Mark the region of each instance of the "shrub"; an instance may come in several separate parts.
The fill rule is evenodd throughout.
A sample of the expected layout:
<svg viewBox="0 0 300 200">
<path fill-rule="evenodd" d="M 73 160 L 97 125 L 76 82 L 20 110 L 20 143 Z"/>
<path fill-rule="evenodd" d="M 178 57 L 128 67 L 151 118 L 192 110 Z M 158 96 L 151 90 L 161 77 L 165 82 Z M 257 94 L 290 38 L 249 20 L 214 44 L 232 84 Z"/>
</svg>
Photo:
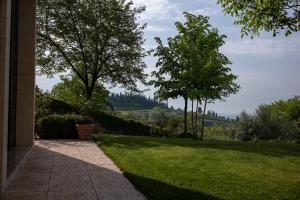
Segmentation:
<svg viewBox="0 0 300 200">
<path fill-rule="evenodd" d="M 230 140 L 233 138 L 231 137 L 225 133 L 225 131 L 223 127 L 219 125 L 215 124 L 213 126 L 209 127 L 205 127 L 206 139 L 209 140 Z"/>
<path fill-rule="evenodd" d="M 49 96 L 50 95 L 46 93 L 36 92 L 35 101 L 35 117 L 36 121 L 43 117 L 54 114 L 67 114 L 76 113 L 78 110 L 78 108 L 61 100 L 55 99 Z"/>
<path fill-rule="evenodd" d="M 299 121 L 300 115 L 300 97 L 297 96 L 290 99 L 277 101 L 271 104 L 267 105 L 260 105 L 256 110 L 255 114 L 251 115 L 247 114 L 246 112 L 242 112 L 237 123 L 234 124 L 234 127 L 226 127 L 227 134 L 233 136 L 238 139 L 243 140 L 259 139 L 260 140 L 292 140 L 296 141 L 300 139 L 300 125 Z"/>
<path fill-rule="evenodd" d="M 237 131 L 235 137 L 240 140 L 245 141 L 252 140 L 250 139 L 254 136 L 255 128 L 255 118 L 244 111 L 243 110 L 239 117 L 239 120 L 237 126 L 239 127 L 237 127 L 239 131 Z"/>
<path fill-rule="evenodd" d="M 274 113 L 272 106 L 268 105 L 262 105 L 257 108 L 255 118 L 255 123 L 256 127 L 255 134 L 258 139 L 265 140 L 272 140 L 277 139 L 281 137 L 283 138 L 285 133 L 284 134 L 285 130 L 281 129 L 286 122 L 287 124 L 287 119 L 284 119 L 281 115 L 275 114 Z"/>
<path fill-rule="evenodd" d="M 91 121 L 89 118 L 79 115 L 58 115 L 54 114 L 56 115 L 51 115 L 43 117 L 38 121 L 37 130 L 37 135 L 42 138 L 45 139 L 71 139 L 78 138 L 78 135 L 75 126 L 75 124 L 84 124 L 91 123 Z"/>
<path fill-rule="evenodd" d="M 93 116 L 97 122 L 98 122 L 109 132 L 116 132 L 121 134 L 130 135 L 151 135 L 151 127 L 143 124 L 142 123 L 131 120 L 125 120 L 115 116 L 107 114 L 103 112 L 99 112 L 97 113 L 93 113 Z"/>
</svg>

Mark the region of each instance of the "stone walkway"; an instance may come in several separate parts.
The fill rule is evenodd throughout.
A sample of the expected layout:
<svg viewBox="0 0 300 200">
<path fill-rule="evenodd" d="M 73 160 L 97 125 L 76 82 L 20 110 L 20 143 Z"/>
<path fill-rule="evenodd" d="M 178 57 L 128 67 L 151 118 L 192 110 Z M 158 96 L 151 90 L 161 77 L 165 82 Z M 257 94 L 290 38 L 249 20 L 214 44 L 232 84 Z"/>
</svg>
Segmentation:
<svg viewBox="0 0 300 200">
<path fill-rule="evenodd" d="M 18 173 L 15 179 L 9 186 L 4 194 L 3 199 L 6 200 L 55 200 L 144 200 L 145 197 L 135 189 L 131 183 L 125 178 L 120 170 L 114 164 L 97 146 L 94 142 L 90 141 L 66 140 L 41 140 L 36 142 L 30 154 L 27 158 L 22 168 Z"/>
</svg>

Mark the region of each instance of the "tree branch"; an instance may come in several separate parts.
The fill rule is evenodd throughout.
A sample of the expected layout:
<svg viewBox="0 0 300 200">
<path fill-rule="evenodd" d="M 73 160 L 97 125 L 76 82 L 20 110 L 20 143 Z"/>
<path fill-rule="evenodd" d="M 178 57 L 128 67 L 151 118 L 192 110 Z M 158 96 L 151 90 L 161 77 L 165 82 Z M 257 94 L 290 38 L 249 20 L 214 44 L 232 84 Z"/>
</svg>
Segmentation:
<svg viewBox="0 0 300 200">
<path fill-rule="evenodd" d="M 76 68 L 72 63 L 71 61 L 66 54 L 62 49 L 62 47 L 54 41 L 53 40 L 50 36 L 45 35 L 40 32 L 37 32 L 37 35 L 41 37 L 46 40 L 54 46 L 63 57 L 65 60 L 70 66 L 78 76 L 78 77 L 84 81 L 85 81 L 85 80 Z"/>
</svg>

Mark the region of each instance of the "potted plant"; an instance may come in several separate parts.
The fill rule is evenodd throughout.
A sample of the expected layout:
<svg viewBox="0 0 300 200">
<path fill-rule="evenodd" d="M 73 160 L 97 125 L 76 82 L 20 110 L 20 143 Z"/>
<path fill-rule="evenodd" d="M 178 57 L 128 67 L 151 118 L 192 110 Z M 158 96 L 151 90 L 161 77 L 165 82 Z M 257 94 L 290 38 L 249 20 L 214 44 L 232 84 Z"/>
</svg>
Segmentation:
<svg viewBox="0 0 300 200">
<path fill-rule="evenodd" d="M 88 140 L 92 138 L 91 136 L 95 131 L 95 124 L 89 119 L 86 119 L 82 120 L 79 124 L 78 122 L 75 126 L 78 134 L 78 138 L 81 140 Z"/>
</svg>

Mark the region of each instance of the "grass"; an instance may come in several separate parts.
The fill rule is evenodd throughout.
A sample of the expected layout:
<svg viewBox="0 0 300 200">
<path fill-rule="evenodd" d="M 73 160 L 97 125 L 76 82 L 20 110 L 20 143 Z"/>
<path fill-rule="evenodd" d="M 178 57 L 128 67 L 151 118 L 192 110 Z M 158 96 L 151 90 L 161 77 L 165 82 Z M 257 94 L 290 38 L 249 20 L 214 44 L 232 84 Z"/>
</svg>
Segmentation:
<svg viewBox="0 0 300 200">
<path fill-rule="evenodd" d="M 133 136 L 107 135 L 103 135 L 95 138 L 96 142 L 111 159 L 118 165 L 125 175 L 135 186 L 139 190 L 150 200 L 187 200 L 210 199 L 249 199 L 253 200 L 258 199 L 300 199 L 300 144 L 286 144 L 243 142 L 215 141 L 205 141 L 201 142 L 196 140 L 172 138 L 157 138 Z"/>
</svg>

